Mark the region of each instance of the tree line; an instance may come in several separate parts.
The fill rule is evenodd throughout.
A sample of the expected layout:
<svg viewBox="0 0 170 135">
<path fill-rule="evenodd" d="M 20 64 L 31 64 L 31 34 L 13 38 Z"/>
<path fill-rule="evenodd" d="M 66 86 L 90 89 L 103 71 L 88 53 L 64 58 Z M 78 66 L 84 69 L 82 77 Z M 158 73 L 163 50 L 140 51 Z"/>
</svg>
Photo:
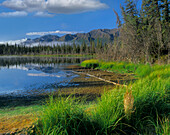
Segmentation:
<svg viewBox="0 0 170 135">
<path fill-rule="evenodd" d="M 51 45 L 46 46 L 48 45 L 29 46 L 21 45 L 9 45 L 8 43 L 6 44 L 0 45 L 0 55 L 37 55 L 42 54 L 40 55 L 57 54 L 94 54 L 98 52 L 107 47 L 107 44 L 103 44 L 101 40 L 98 38 L 96 43 L 94 40 L 90 40 L 90 44 L 89 45 L 84 41 L 80 44 L 74 42 L 73 44 L 68 44 L 64 43 L 60 45 L 59 44 L 50 46 Z"/>
<path fill-rule="evenodd" d="M 42 45 L 32 47 L 13 45 L 15 46 L 4 45 L 0 45 L 0 55 L 19 55 L 28 54 L 26 55 L 33 54 L 31 55 L 38 54 L 95 54 L 99 59 L 119 61 L 141 62 L 146 63 L 150 63 L 159 62 L 162 60 L 169 63 L 170 57 L 170 52 L 169 54 L 170 46 L 170 37 L 169 39 L 170 33 L 170 0 L 142 0 L 142 4 L 140 10 L 137 5 L 137 0 L 125 0 L 125 6 L 121 6 L 123 21 L 119 16 L 115 10 L 114 11 L 117 17 L 117 22 L 119 30 L 119 36 L 114 38 L 114 43 L 103 43 L 98 37 L 97 42 L 90 40 L 90 44 L 88 44 L 84 41 L 80 44 L 74 43 L 71 45 L 65 44 L 61 45 L 47 46 L 40 46 Z"/>
</svg>

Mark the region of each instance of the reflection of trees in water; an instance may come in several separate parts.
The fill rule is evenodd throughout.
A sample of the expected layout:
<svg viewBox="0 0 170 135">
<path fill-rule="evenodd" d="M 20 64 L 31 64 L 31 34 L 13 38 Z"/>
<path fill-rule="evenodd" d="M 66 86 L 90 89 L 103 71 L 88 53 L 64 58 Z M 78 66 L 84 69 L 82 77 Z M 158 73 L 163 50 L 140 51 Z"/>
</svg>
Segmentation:
<svg viewBox="0 0 170 135">
<path fill-rule="evenodd" d="M 18 66 L 21 66 L 27 64 L 37 64 L 41 65 L 48 64 L 52 64 L 56 65 L 54 64 L 70 63 L 80 63 L 87 58 L 64 58 L 48 57 L 1 57 L 0 60 L 0 67 Z"/>
</svg>

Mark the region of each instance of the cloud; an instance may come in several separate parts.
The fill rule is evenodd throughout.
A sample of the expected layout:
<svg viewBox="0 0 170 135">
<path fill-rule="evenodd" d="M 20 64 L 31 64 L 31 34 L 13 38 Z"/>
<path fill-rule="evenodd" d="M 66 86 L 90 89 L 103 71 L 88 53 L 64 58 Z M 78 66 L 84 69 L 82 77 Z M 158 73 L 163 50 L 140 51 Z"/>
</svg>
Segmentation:
<svg viewBox="0 0 170 135">
<path fill-rule="evenodd" d="M 60 31 L 58 30 L 56 31 L 42 32 L 34 32 L 26 33 L 27 36 L 40 35 L 41 36 L 49 34 L 75 34 L 79 32 L 64 31 Z"/>
<path fill-rule="evenodd" d="M 56 0 L 58 1 L 54 0 L 48 0 L 46 3 L 46 8 L 49 12 L 54 13 L 61 14 L 59 13 L 67 14 L 78 13 L 90 11 L 102 9 L 107 8 L 107 5 L 97 0 Z"/>
<path fill-rule="evenodd" d="M 20 17 L 27 16 L 29 14 L 27 12 L 23 11 L 16 11 L 14 12 L 4 12 L 0 13 L 0 17 Z"/>
<path fill-rule="evenodd" d="M 0 44 L 7 44 L 8 43 L 10 45 L 20 44 L 28 40 L 27 39 L 26 37 L 25 39 L 17 40 L 4 41 L 0 42 Z"/>
<path fill-rule="evenodd" d="M 43 17 L 53 17 L 54 15 L 55 14 L 50 14 L 46 12 L 43 12 L 39 11 L 41 12 L 36 12 L 34 16 Z"/>
<path fill-rule="evenodd" d="M 46 4 L 45 0 L 8 0 L 4 1 L 1 5 L 14 10 L 21 11 L 31 12 L 38 11 L 43 11 L 45 9 L 46 5 Z"/>
<path fill-rule="evenodd" d="M 51 17 L 52 15 L 48 13 L 63 14 L 67 14 L 80 13 L 90 11 L 98 10 L 103 9 L 108 7 L 106 4 L 102 3 L 98 0 L 6 0 L 0 4 L 0 6 L 3 6 L 13 10 L 19 11 L 32 12 L 36 12 L 35 16 L 36 15 L 41 16 Z"/>
</svg>

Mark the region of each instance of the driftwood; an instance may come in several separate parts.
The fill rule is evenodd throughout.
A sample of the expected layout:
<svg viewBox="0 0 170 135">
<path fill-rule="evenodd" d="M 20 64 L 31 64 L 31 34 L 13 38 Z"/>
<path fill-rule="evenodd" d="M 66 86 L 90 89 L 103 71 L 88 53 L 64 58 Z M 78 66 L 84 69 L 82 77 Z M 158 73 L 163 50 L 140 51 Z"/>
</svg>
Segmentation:
<svg viewBox="0 0 170 135">
<path fill-rule="evenodd" d="M 124 85 L 113 82 L 109 80 L 106 80 L 104 79 L 90 74 L 81 72 L 71 71 L 77 74 L 83 74 L 91 77 L 96 78 L 105 82 L 106 82 L 119 86 L 127 87 L 127 85 Z"/>
</svg>

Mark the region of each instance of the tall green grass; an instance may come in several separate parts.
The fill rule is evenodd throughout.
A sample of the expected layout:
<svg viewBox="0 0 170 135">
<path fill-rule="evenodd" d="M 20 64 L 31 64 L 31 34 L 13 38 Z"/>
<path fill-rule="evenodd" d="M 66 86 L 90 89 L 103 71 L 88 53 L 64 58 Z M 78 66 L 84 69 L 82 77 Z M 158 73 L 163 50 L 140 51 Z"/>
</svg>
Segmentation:
<svg viewBox="0 0 170 135">
<path fill-rule="evenodd" d="M 123 115 L 123 105 L 120 101 L 119 103 L 120 97 L 122 100 L 122 96 L 115 98 L 118 96 L 118 92 L 117 95 L 108 96 L 110 95 L 108 94 L 103 95 L 101 99 L 98 99 L 98 103 L 91 109 L 92 105 L 86 105 L 81 103 L 75 99 L 71 98 L 63 98 L 55 99 L 51 96 L 48 103 L 44 106 L 44 108 L 43 112 L 40 117 L 37 125 L 35 133 L 39 135 L 61 135 L 59 134 L 66 135 L 95 135 L 93 134 L 100 135 L 114 133 L 116 133 L 121 131 L 116 128 L 121 120 Z M 86 110 L 90 109 L 89 111 Z"/>
<path fill-rule="evenodd" d="M 53 99 L 53 97 L 51 96 L 49 101 L 44 108 L 44 110 L 40 117 L 36 131 L 37 134 L 50 135 L 71 135 L 88 134 L 95 133 L 95 130 L 91 121 L 90 122 L 90 118 L 85 115 L 84 110 L 81 106 L 78 101 L 75 101 L 75 99 L 69 98 L 70 97 L 66 98 Z"/>
<path fill-rule="evenodd" d="M 170 65 L 160 65 L 154 64 L 156 65 L 144 64 L 139 64 L 141 63 L 137 64 L 124 62 L 106 62 L 93 59 L 89 60 L 86 60 L 81 63 L 81 66 L 89 68 L 94 68 L 103 70 L 107 70 L 120 73 L 135 73 L 137 76 L 142 78 L 147 76 L 152 72 L 158 70 L 158 71 L 161 70 L 159 71 L 166 69 L 170 70 Z"/>
<path fill-rule="evenodd" d="M 168 135 L 170 132 L 170 120 L 169 122 L 170 116 L 169 118 L 165 116 L 165 118 L 164 116 L 161 120 L 158 116 L 157 121 L 158 122 L 152 124 L 155 126 L 156 133 L 159 135 Z"/>
<path fill-rule="evenodd" d="M 87 135 L 85 134 L 94 135 L 94 134 L 98 135 L 123 134 L 165 134 L 169 133 L 170 101 L 170 65 L 155 65 L 153 66 L 140 64 L 136 65 L 136 64 L 120 62 L 121 63 L 113 62 L 107 63 L 96 60 L 92 60 L 90 61 L 86 61 L 81 64 L 84 66 L 89 67 L 99 65 L 92 68 L 109 69 L 116 69 L 123 72 L 127 72 L 131 71 L 139 76 L 139 80 L 130 85 L 126 88 L 121 87 L 117 87 L 111 91 L 104 94 L 98 100 L 95 104 L 89 106 L 74 99 L 70 98 L 62 98 L 54 100 L 51 96 L 49 101 L 46 105 L 42 114 L 38 122 L 37 130 L 37 134 L 64 134 Z M 133 110 L 132 111 L 131 116 L 127 118 L 124 109 L 124 103 L 123 103 L 125 92 L 126 94 L 127 89 L 131 91 L 134 98 Z M 106 63 L 103 66 L 102 63 Z"/>
<path fill-rule="evenodd" d="M 81 63 L 81 66 L 89 68 L 95 68 L 105 70 L 111 70 L 111 71 L 113 70 L 119 72 L 123 72 L 127 73 L 130 72 L 134 72 L 137 66 L 138 65 L 132 64 L 134 63 L 119 62 L 106 62 L 93 59 L 91 60 L 86 60 Z"/>
<path fill-rule="evenodd" d="M 123 95 L 124 91 L 120 90 L 120 91 L 111 92 L 103 94 L 101 98 L 99 98 L 97 104 L 96 103 L 96 107 L 93 111 L 92 109 L 92 117 L 93 121 L 95 121 L 100 128 L 99 129 L 101 130 L 98 130 L 97 134 L 104 134 L 119 133 L 123 133 L 123 131 L 120 127 L 122 119 L 124 118 L 123 101 Z"/>
<path fill-rule="evenodd" d="M 150 123 L 149 121 L 153 121 L 156 122 L 157 120 L 157 116 L 161 117 L 168 116 L 170 112 L 170 108 L 169 103 L 170 99 L 168 94 L 170 90 L 170 73 L 167 67 L 163 70 L 156 70 L 151 73 L 147 76 L 146 77 L 139 80 L 132 85 L 132 89 L 133 95 L 135 99 L 134 103 L 135 109 L 135 111 L 130 122 L 132 126 L 139 130 L 141 133 L 147 127 L 151 128 Z"/>
</svg>

